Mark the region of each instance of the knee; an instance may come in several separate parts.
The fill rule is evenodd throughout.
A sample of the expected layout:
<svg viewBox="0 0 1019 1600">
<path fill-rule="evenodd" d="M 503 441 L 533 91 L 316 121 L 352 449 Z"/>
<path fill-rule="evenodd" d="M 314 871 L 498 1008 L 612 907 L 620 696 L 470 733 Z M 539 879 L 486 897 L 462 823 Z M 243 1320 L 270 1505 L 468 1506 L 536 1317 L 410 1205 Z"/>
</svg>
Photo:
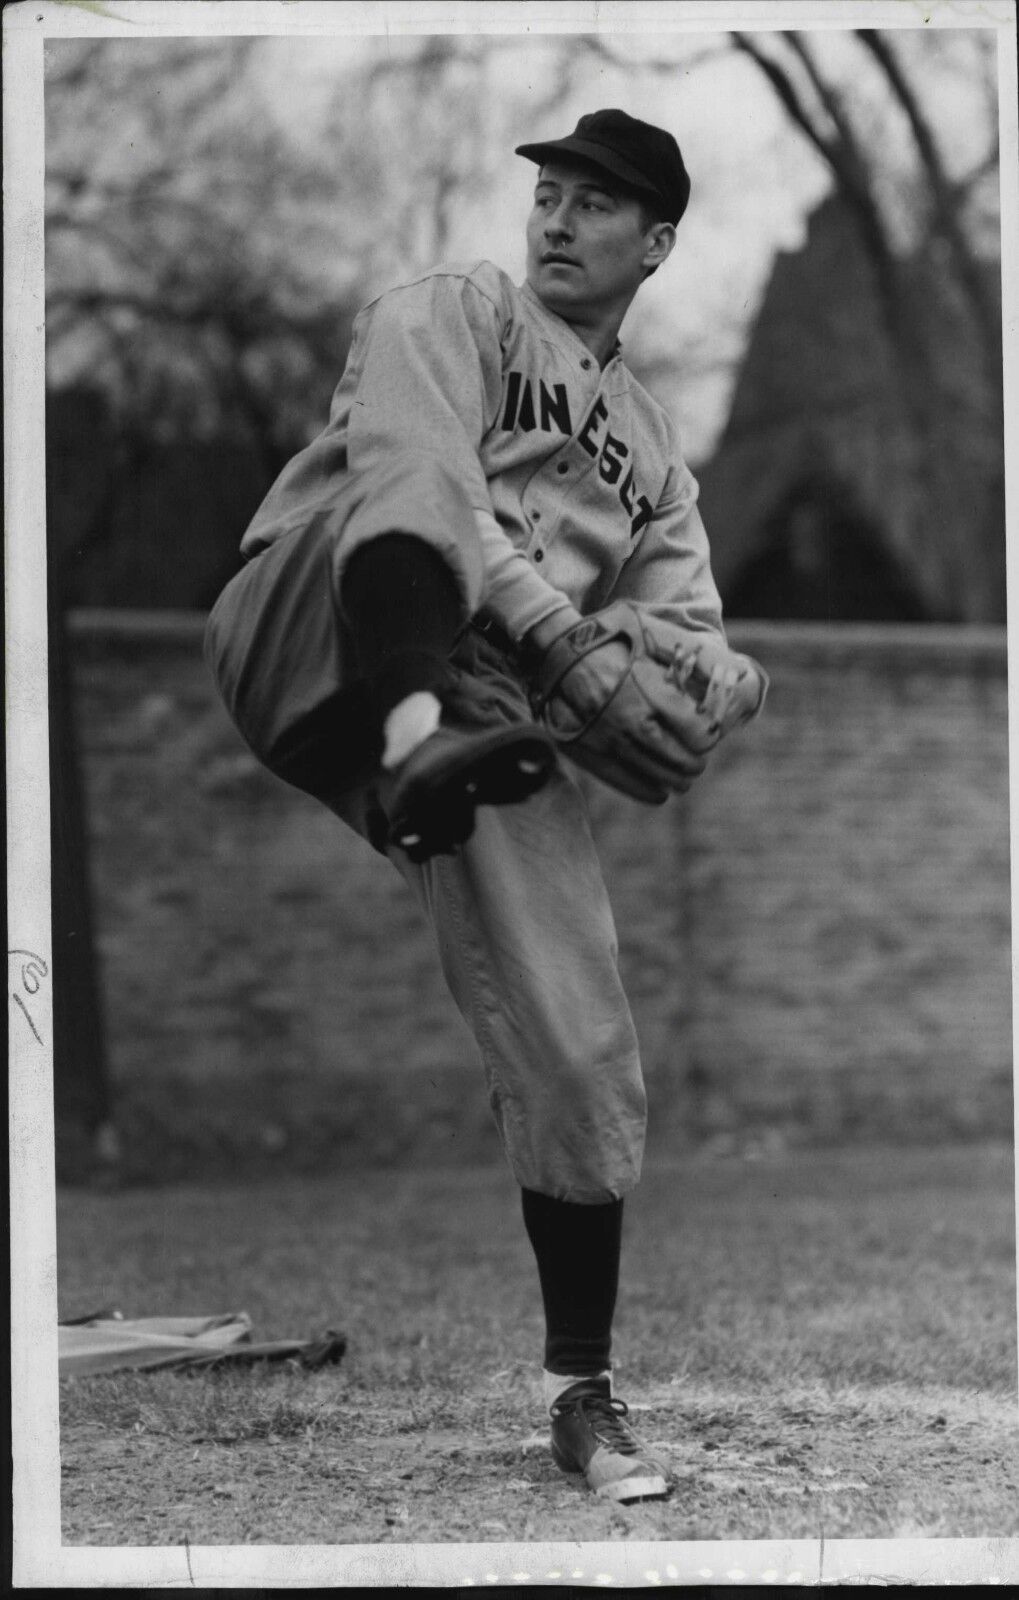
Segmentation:
<svg viewBox="0 0 1019 1600">
<path fill-rule="evenodd" d="M 356 474 L 356 487 L 336 554 L 334 573 L 338 592 L 343 573 L 355 552 L 370 541 L 396 533 L 417 537 L 437 551 L 453 574 L 468 615 L 479 606 L 483 589 L 483 566 L 480 540 L 474 512 L 465 488 L 455 475 L 431 456 L 412 450 L 393 455 L 386 463 Z"/>
<path fill-rule="evenodd" d="M 645 1142 L 647 1119 L 646 1095 L 638 1059 L 633 1057 L 618 1063 L 611 1072 L 570 1068 L 557 1076 L 553 1104 L 540 1119 L 540 1129 L 532 1129 L 528 1145 L 533 1187 L 556 1198 L 593 1205 L 621 1198 L 639 1182 Z"/>
</svg>

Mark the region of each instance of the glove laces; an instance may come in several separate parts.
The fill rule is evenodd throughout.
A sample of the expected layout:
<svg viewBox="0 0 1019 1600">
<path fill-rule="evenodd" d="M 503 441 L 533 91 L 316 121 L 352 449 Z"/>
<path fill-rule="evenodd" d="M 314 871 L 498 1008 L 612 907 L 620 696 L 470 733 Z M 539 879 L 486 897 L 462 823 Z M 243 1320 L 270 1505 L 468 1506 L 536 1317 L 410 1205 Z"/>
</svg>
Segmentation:
<svg viewBox="0 0 1019 1600">
<path fill-rule="evenodd" d="M 696 654 L 677 645 L 674 650 L 671 661 L 666 669 L 666 676 L 680 689 L 692 693 L 697 700 L 702 699 L 708 688 L 709 679 L 697 662 Z"/>
</svg>

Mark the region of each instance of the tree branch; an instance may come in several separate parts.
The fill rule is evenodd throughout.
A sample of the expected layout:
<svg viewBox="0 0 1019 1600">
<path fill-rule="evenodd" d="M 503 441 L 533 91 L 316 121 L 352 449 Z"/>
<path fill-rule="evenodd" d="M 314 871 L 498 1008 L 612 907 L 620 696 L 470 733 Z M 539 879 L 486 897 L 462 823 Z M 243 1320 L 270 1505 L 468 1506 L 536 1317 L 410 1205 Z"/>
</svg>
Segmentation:
<svg viewBox="0 0 1019 1600">
<path fill-rule="evenodd" d="M 737 47 L 750 56 L 764 74 L 795 125 L 799 127 L 825 161 L 835 179 L 838 190 L 857 215 L 864 244 L 876 272 L 881 300 L 889 333 L 901 349 L 909 323 L 903 304 L 903 292 L 897 260 L 872 191 L 872 178 L 855 133 L 837 99 L 799 35 L 792 33 L 786 36 L 807 71 L 824 110 L 831 119 L 836 137 L 824 136 L 783 66 L 762 51 L 746 34 L 732 34 Z"/>
<path fill-rule="evenodd" d="M 993 143 L 983 157 L 965 173 L 951 182 L 952 193 L 957 197 L 965 198 L 987 173 L 997 170 L 1000 164 L 1000 138 L 996 132 Z"/>
<path fill-rule="evenodd" d="M 928 179 L 936 227 L 948 243 L 959 279 L 967 296 L 980 333 L 985 363 L 996 384 L 1000 378 L 1000 338 L 997 313 L 978 263 L 961 225 L 956 191 L 949 179 L 931 126 L 888 41 L 874 30 L 856 30 L 859 39 L 877 61 L 908 120 L 923 169 Z"/>
<path fill-rule="evenodd" d="M 829 142 L 829 159 L 845 187 L 852 189 L 856 197 L 870 197 L 872 192 L 872 175 L 856 132 L 845 111 L 841 98 L 832 84 L 823 77 L 817 62 L 799 32 L 791 31 L 783 36 L 789 47 L 801 61 L 824 110 L 835 128 L 838 139 Z"/>
<path fill-rule="evenodd" d="M 646 71 L 661 75 L 671 75 L 680 70 L 688 71 L 707 62 L 725 57 L 728 52 L 724 46 L 706 47 L 676 60 L 635 59 L 617 54 L 605 42 L 603 36 L 595 34 L 577 35 L 576 43 L 605 63 L 625 71 Z"/>
<path fill-rule="evenodd" d="M 247 300 L 236 299 L 227 306 L 214 303 L 202 292 L 192 300 L 175 299 L 159 284 L 149 293 L 125 289 L 56 288 L 47 295 L 47 313 L 75 313 L 78 317 L 106 318 L 115 311 L 131 312 L 148 325 L 171 328 L 218 329 L 228 334 L 232 343 L 241 344 L 257 339 L 298 336 L 317 349 L 333 330 L 341 326 L 348 312 L 343 305 L 322 305 L 305 314 L 293 308 L 277 309 L 267 297 L 248 296 Z"/>
<path fill-rule="evenodd" d="M 781 66 L 761 51 L 748 35 L 734 30 L 731 35 L 736 48 L 749 56 L 767 79 L 790 118 L 820 154 L 829 166 L 833 166 L 832 145 L 815 126 L 790 79 Z"/>
</svg>

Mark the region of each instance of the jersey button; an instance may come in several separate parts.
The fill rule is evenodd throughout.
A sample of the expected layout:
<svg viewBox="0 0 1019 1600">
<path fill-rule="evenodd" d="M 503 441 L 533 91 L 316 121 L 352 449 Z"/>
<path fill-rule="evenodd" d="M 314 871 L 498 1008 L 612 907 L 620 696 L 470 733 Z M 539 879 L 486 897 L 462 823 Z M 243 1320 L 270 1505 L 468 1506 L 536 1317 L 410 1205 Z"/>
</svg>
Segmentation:
<svg viewBox="0 0 1019 1600">
<path fill-rule="evenodd" d="M 580 366 L 581 364 L 582 369 L 586 371 L 592 369 L 593 363 L 591 359 L 587 357 L 581 359 Z"/>
<path fill-rule="evenodd" d="M 537 523 L 541 517 L 541 512 L 537 510 L 530 512 L 530 518 L 533 523 Z"/>
<path fill-rule="evenodd" d="M 569 464 L 566 462 L 559 462 L 556 471 L 561 475 L 567 474 L 569 470 Z"/>
<path fill-rule="evenodd" d="M 544 558 L 544 552 L 541 548 L 534 552 L 533 560 L 534 558 L 535 563 L 541 563 Z"/>
</svg>

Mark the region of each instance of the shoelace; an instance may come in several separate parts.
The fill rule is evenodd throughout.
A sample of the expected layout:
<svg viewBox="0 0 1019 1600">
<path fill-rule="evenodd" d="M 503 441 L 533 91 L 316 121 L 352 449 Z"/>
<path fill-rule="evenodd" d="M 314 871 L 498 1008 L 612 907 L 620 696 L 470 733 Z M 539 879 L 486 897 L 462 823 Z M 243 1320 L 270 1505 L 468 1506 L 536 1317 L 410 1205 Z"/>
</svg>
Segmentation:
<svg viewBox="0 0 1019 1600">
<path fill-rule="evenodd" d="M 628 1415 L 628 1406 L 620 1399 L 598 1395 L 584 1395 L 564 1406 L 553 1405 L 551 1409 L 553 1417 L 573 1409 L 578 1409 L 590 1423 L 592 1430 L 601 1443 L 621 1454 L 634 1455 L 639 1451 L 638 1440 L 623 1419 Z"/>
</svg>

